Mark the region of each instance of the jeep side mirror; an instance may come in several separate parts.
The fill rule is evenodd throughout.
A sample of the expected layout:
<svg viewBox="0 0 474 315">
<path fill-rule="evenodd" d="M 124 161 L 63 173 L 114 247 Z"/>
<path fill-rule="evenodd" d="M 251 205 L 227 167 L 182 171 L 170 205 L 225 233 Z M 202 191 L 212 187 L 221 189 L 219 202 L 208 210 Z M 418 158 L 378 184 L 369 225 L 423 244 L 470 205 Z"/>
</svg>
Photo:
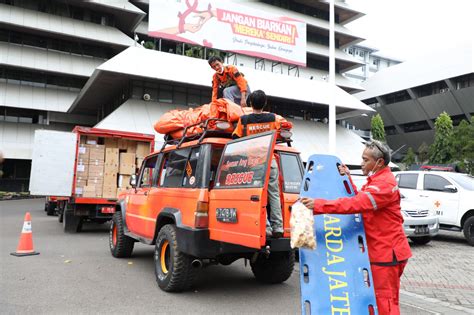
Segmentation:
<svg viewBox="0 0 474 315">
<path fill-rule="evenodd" d="M 457 192 L 457 188 L 453 185 L 445 185 L 444 188 L 444 190 L 442 191 L 446 192 L 455 193 Z"/>
<path fill-rule="evenodd" d="M 138 175 L 135 174 L 131 175 L 129 183 L 131 187 L 135 188 L 137 183 L 137 176 Z"/>
</svg>

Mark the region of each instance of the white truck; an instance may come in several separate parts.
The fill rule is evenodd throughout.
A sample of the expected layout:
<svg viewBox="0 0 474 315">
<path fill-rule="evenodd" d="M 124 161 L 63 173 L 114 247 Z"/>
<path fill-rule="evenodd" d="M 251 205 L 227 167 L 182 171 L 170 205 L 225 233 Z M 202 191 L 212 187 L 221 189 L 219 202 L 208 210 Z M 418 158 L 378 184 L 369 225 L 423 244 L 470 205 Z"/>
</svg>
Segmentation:
<svg viewBox="0 0 474 315">
<path fill-rule="evenodd" d="M 36 130 L 35 135 L 29 191 L 31 195 L 46 196 L 48 214 L 52 214 L 52 206 L 58 214 L 58 220 L 63 224 L 64 232 L 80 232 L 83 221 L 91 221 L 102 223 L 111 219 L 115 210 L 118 190 L 130 188 L 129 178 L 136 173 L 137 167 L 141 166 L 141 160 L 154 149 L 154 135 L 76 126 L 72 132 L 65 132 L 46 130 Z"/>
</svg>

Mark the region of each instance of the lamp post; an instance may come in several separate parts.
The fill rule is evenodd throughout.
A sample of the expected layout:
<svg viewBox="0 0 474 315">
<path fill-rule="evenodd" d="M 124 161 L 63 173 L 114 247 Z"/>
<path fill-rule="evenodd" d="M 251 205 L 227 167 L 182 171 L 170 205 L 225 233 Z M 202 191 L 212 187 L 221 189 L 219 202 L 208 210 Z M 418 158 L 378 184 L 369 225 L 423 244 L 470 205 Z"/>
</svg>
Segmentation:
<svg viewBox="0 0 474 315">
<path fill-rule="evenodd" d="M 329 105 L 329 130 L 328 134 L 329 136 L 328 140 L 329 144 L 329 153 L 334 155 L 336 152 L 336 119 L 335 96 L 335 17 L 334 0 L 330 0 L 329 5 L 329 78 L 328 82 L 330 86 Z"/>
</svg>

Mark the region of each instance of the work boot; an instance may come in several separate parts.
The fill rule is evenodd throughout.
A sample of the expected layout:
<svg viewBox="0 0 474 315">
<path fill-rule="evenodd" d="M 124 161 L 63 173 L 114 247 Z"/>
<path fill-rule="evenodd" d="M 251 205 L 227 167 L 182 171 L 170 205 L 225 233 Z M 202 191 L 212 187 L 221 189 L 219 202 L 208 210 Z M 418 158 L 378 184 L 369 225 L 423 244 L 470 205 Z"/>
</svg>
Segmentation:
<svg viewBox="0 0 474 315">
<path fill-rule="evenodd" d="M 283 236 L 283 231 L 278 231 L 274 230 L 272 233 L 272 237 L 275 238 L 282 238 Z"/>
</svg>

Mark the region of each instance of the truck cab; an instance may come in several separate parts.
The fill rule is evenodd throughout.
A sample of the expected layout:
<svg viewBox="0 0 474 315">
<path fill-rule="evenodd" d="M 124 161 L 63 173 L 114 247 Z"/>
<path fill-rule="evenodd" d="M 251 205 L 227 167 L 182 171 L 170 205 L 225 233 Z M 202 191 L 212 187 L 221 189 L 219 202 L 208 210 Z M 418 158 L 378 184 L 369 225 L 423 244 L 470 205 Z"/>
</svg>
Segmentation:
<svg viewBox="0 0 474 315">
<path fill-rule="evenodd" d="M 289 241 L 289 222 L 291 205 L 298 199 L 303 173 L 303 166 L 297 150 L 287 145 L 277 144 L 278 133 L 268 132 L 233 140 L 228 136 L 202 136 L 198 139 L 168 145 L 145 158 L 133 188 L 119 196 L 117 209 L 112 222 L 109 241 L 112 255 L 116 257 L 127 257 L 132 254 L 134 242 L 138 241 L 155 246 L 155 274 L 159 287 L 166 291 L 181 291 L 189 288 L 202 264 L 219 264 L 227 265 L 241 258 L 248 259 L 256 279 L 268 283 L 279 283 L 288 279 L 293 271 L 294 254 Z M 276 160 L 279 167 L 280 195 L 284 225 L 284 238 L 267 238 L 265 231 L 268 211 L 267 192 L 271 159 Z"/>
</svg>

